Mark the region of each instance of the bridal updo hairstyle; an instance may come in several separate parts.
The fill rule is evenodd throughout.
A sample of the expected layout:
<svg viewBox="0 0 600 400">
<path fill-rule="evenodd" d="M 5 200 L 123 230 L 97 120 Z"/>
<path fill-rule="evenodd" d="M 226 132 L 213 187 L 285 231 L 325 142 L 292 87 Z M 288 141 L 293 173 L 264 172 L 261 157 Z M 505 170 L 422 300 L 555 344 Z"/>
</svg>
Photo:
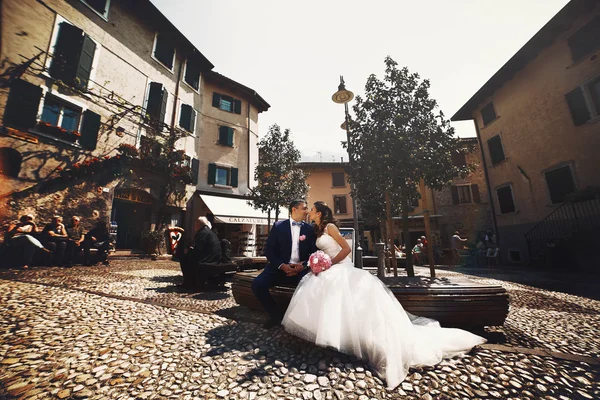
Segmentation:
<svg viewBox="0 0 600 400">
<path fill-rule="evenodd" d="M 324 201 L 318 201 L 314 203 L 315 210 L 321 213 L 321 220 L 320 224 L 314 226 L 315 232 L 317 237 L 321 236 L 325 230 L 327 224 L 333 224 L 338 226 L 338 221 L 334 218 L 333 213 L 331 209 Z"/>
</svg>

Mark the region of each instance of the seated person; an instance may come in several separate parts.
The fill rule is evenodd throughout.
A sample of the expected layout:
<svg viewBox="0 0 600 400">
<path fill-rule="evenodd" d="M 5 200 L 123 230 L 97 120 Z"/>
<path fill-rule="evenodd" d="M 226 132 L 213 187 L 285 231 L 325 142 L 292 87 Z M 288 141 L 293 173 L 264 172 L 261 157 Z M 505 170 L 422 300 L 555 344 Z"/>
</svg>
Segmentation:
<svg viewBox="0 0 600 400">
<path fill-rule="evenodd" d="M 66 229 L 63 223 L 63 217 L 56 215 L 52 217 L 51 223 L 45 226 L 43 232 L 45 247 L 51 251 L 53 255 L 52 264 L 56 266 L 61 266 L 63 261 L 64 256 L 66 249 L 68 237 Z"/>
<path fill-rule="evenodd" d="M 25 269 L 27 269 L 32 262 L 37 250 L 50 251 L 45 248 L 39 240 L 31 235 L 38 232 L 38 230 L 34 222 L 33 223 L 34 218 L 32 214 L 28 214 L 20 217 L 19 222 L 7 233 L 7 245 L 13 248 L 20 250 L 16 260 L 15 261 L 16 266 Z"/>
<path fill-rule="evenodd" d="M 417 239 L 417 244 L 413 247 L 412 252 L 413 258 L 416 265 L 422 264 L 421 256 L 422 252 L 422 244 L 421 239 Z"/>
<path fill-rule="evenodd" d="M 214 263 L 220 263 L 222 254 L 221 251 L 221 245 L 217 236 L 211 229 L 210 223 L 206 217 L 199 217 L 195 223 L 195 230 L 197 230 L 194 239 L 193 247 L 190 247 L 182 257 L 180 263 L 183 276 L 183 287 L 193 287 L 195 282 L 195 270 L 199 264 Z"/>
<path fill-rule="evenodd" d="M 65 267 L 69 268 L 73 262 L 75 257 L 78 252 L 82 247 L 83 242 L 85 238 L 84 234 L 84 230 L 80 223 L 80 218 L 77 216 L 73 216 L 71 219 L 71 225 L 67 228 L 68 239 L 66 251 Z"/>
<path fill-rule="evenodd" d="M 93 265 L 90 258 L 90 250 L 92 247 L 98 250 L 97 261 L 101 261 L 103 265 L 109 265 L 109 261 L 107 260 L 110 243 L 110 237 L 107 223 L 101 220 L 97 222 L 96 226 L 87 233 L 83 242 L 84 258 L 84 265 L 89 266 Z"/>
</svg>

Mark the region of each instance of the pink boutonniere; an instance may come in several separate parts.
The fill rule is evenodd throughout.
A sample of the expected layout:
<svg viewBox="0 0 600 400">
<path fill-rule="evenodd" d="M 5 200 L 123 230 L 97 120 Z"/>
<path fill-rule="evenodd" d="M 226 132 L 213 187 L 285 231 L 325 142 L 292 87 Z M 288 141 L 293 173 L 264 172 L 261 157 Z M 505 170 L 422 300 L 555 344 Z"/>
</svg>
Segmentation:
<svg viewBox="0 0 600 400">
<path fill-rule="evenodd" d="M 306 239 L 306 235 L 301 235 L 300 237 L 299 235 L 299 240 L 302 241 L 304 241 Z"/>
</svg>

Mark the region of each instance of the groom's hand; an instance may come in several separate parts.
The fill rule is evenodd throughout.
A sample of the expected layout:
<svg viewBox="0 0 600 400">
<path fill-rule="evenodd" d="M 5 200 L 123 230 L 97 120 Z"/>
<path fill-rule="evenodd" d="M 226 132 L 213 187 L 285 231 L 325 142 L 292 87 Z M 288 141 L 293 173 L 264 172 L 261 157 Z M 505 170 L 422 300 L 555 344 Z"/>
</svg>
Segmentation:
<svg viewBox="0 0 600 400">
<path fill-rule="evenodd" d="M 280 268 L 287 276 L 292 276 L 296 275 L 299 271 L 294 268 L 294 264 L 282 264 Z"/>
</svg>

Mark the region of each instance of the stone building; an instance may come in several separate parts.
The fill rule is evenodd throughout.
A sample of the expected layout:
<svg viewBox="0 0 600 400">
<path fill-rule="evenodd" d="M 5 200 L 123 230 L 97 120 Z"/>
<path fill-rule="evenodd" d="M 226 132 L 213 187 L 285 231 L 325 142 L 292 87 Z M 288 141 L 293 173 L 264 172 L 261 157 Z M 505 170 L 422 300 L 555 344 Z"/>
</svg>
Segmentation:
<svg viewBox="0 0 600 400">
<path fill-rule="evenodd" d="M 439 230 L 440 244 L 443 248 L 451 247 L 450 239 L 455 231 L 459 231 L 461 237 L 466 238 L 471 242 L 475 242 L 479 237 L 483 237 L 487 230 L 493 229 L 493 225 L 488 191 L 482 164 L 481 152 L 476 138 L 462 138 L 461 141 L 466 145 L 473 146 L 473 150 L 463 155 L 459 154 L 453 157 L 453 161 L 457 166 L 471 165 L 475 169 L 469 175 L 463 178 L 455 178 L 450 186 L 446 187 L 440 191 L 433 191 L 435 212 L 438 216 L 436 222 Z"/>
<path fill-rule="evenodd" d="M 571 248 L 572 254 L 563 258 L 572 263 L 584 251 L 590 253 L 598 244 L 598 239 L 590 241 L 588 235 L 576 236 L 577 232 L 570 228 L 580 222 L 587 223 L 598 216 L 589 215 L 582 219 L 564 212 L 571 193 L 600 186 L 600 176 L 597 172 L 598 165 L 600 105 L 600 2 L 593 0 L 572 0 L 545 25 L 476 92 L 452 117 L 452 121 L 473 120 L 482 152 L 482 160 L 492 199 L 491 205 L 503 261 L 535 260 L 549 253 L 561 240 L 565 248 Z M 598 233 L 598 221 L 595 226 L 588 231 Z M 599 201 L 592 195 L 588 201 Z M 539 230 L 539 236 L 530 234 Z"/>
<path fill-rule="evenodd" d="M 213 71 L 214 65 L 159 12 L 149 0 L 5 0 L 1 2 L 0 95 L 0 214 L 3 223 L 31 211 L 43 225 L 52 214 L 81 215 L 88 226 L 98 218 L 113 222 L 117 229 L 117 246 L 123 248 L 139 247 L 141 231 L 152 230 L 161 220 L 179 226 L 192 227 L 190 220 L 204 210 L 194 206 L 204 191 L 219 196 L 242 196 L 252 183 L 251 172 L 258 158 L 256 149 L 258 114 L 270 107 L 255 91 Z"/>
</svg>

